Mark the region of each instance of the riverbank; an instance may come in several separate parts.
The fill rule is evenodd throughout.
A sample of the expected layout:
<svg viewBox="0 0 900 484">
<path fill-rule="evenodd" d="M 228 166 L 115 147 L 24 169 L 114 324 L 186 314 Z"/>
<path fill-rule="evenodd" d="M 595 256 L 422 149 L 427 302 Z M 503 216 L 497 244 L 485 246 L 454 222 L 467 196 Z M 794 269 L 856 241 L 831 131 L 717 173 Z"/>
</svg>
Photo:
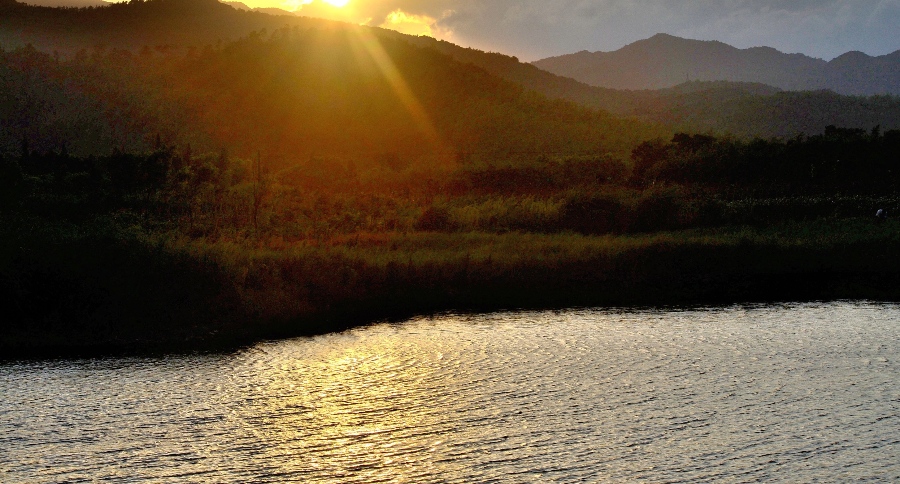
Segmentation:
<svg viewBox="0 0 900 484">
<path fill-rule="evenodd" d="M 579 306 L 634 306 L 724 304 L 746 302 L 845 299 L 900 300 L 900 261 L 891 255 L 900 253 L 900 222 L 876 223 L 862 218 L 785 223 L 764 228 L 728 227 L 647 234 L 590 236 L 571 233 L 441 233 L 429 232 L 362 234 L 291 244 L 279 241 L 226 241 L 114 231 L 65 231 L 8 225 L 3 250 L 2 291 L 8 316 L 0 328 L 0 352 L 4 359 L 19 358 L 220 350 L 236 348 L 263 339 L 327 333 L 359 325 L 445 311 L 487 311 L 518 308 L 557 308 Z"/>
</svg>

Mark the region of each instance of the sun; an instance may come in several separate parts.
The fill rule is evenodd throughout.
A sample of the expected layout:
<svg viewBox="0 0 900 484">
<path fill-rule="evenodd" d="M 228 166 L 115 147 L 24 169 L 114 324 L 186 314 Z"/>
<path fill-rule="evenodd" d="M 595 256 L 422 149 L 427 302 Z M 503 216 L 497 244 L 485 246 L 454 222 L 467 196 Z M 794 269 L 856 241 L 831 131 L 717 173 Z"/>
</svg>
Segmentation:
<svg viewBox="0 0 900 484">
<path fill-rule="evenodd" d="M 350 0 L 323 0 L 324 2 L 329 4 L 335 7 L 341 8 L 345 6 L 349 3 Z"/>
</svg>

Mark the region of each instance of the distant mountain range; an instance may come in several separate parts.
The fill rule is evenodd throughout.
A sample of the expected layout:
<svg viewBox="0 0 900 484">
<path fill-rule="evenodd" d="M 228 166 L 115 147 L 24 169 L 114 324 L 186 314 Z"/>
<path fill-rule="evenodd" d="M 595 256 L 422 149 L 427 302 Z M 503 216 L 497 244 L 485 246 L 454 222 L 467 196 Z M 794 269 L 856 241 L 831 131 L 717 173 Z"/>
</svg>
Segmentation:
<svg viewBox="0 0 900 484">
<path fill-rule="evenodd" d="M 278 8 L 271 7 L 253 8 L 240 1 L 220 1 L 224 4 L 239 10 L 259 12 L 271 15 L 281 15 L 300 16 L 297 13 Z"/>
<path fill-rule="evenodd" d="M 685 39 L 665 34 L 658 34 L 650 38 L 635 42 L 613 52 L 582 52 L 543 59 L 533 62 L 535 66 L 558 75 L 569 77 L 594 86 L 632 90 L 669 88 L 688 81 L 727 81 L 761 83 L 792 91 L 831 90 L 839 94 L 858 95 L 900 94 L 900 50 L 887 55 L 874 57 L 856 51 L 846 53 L 830 61 L 814 58 L 801 54 L 786 54 L 769 47 L 739 49 L 718 41 L 704 41 Z"/>
<path fill-rule="evenodd" d="M 485 52 L 426 37 L 413 37 L 395 34 L 418 46 L 433 48 L 461 62 L 475 65 L 498 77 L 508 80 L 553 99 L 561 99 L 585 106 L 604 110 L 620 116 L 663 125 L 677 131 L 713 133 L 727 133 L 742 137 L 793 137 L 801 133 L 809 134 L 822 133 L 828 125 L 866 129 L 881 125 L 882 129 L 900 129 L 900 99 L 896 96 L 848 96 L 825 90 L 791 92 L 761 83 L 725 81 L 689 81 L 667 89 L 626 90 L 592 86 L 580 81 L 551 73 L 507 55 Z"/>
</svg>

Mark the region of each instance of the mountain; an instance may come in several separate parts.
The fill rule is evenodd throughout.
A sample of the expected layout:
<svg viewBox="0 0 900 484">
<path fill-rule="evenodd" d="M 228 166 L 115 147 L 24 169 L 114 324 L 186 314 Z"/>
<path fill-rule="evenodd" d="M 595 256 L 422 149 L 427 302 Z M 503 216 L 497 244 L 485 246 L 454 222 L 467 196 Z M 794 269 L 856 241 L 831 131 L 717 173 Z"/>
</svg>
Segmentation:
<svg viewBox="0 0 900 484">
<path fill-rule="evenodd" d="M 545 71 L 507 55 L 485 52 L 426 37 L 405 37 L 411 43 L 440 51 L 461 62 L 475 65 L 499 77 L 509 80 L 553 99 L 567 100 L 588 107 L 606 110 L 616 115 L 667 126 L 674 131 L 725 133 L 743 137 L 793 137 L 801 133 L 821 133 L 829 125 L 866 129 L 879 125 L 885 129 L 900 129 L 900 98 L 889 96 L 864 97 L 841 95 L 825 90 L 797 92 L 787 91 L 763 83 L 723 81 L 689 81 L 664 89 L 627 90 L 598 87 Z"/>
<path fill-rule="evenodd" d="M 102 0 L 29 0 L 25 3 L 32 6 L 49 7 L 76 8 L 93 7 L 98 7 L 107 5 L 114 2 L 109 2 Z"/>
<path fill-rule="evenodd" d="M 278 11 L 284 15 L 270 15 L 273 12 L 247 11 L 213 0 L 135 0 L 98 7 L 76 8 L 57 8 L 30 6 L 11 0 L 0 0 L 0 45 L 5 49 L 21 47 L 30 44 L 39 50 L 67 55 L 100 46 L 134 50 L 147 46 L 202 47 L 247 36 L 251 32 L 264 30 L 271 32 L 286 26 L 307 28 L 338 24 L 330 21 L 295 16 L 288 11 Z"/>
<path fill-rule="evenodd" d="M 885 130 L 900 129 L 900 98 L 893 96 L 846 96 L 828 90 L 810 91 L 784 91 L 763 84 L 739 83 L 724 81 L 692 81 L 669 89 L 634 92 L 642 98 L 635 106 L 632 115 L 645 121 L 665 124 L 675 131 L 728 134 L 744 138 L 762 137 L 792 138 L 800 134 L 822 134 L 829 125 L 868 130 L 878 126 Z"/>
<path fill-rule="evenodd" d="M 151 149 L 156 142 L 206 151 L 223 149 L 237 156 L 251 156 L 258 151 L 287 163 L 319 157 L 387 160 L 394 166 L 429 156 L 446 157 L 478 155 L 497 157 L 515 154 L 559 153 L 580 154 L 616 153 L 624 156 L 644 139 L 667 135 L 667 129 L 548 98 L 436 50 L 409 43 L 407 37 L 381 29 L 306 18 L 281 17 L 239 11 L 217 2 L 204 0 L 152 0 L 92 9 L 44 9 L 14 5 L 17 18 L 54 18 L 67 28 L 43 27 L 45 36 L 33 35 L 22 40 L 43 41 L 44 51 L 33 46 L 0 52 L 0 142 L 3 153 L 17 154 L 26 146 L 33 150 L 62 150 L 79 155 Z M 64 46 L 69 38 L 71 44 L 103 37 L 107 44 L 56 57 L 46 46 Z M 249 28 L 238 40 L 215 41 L 216 36 L 239 32 L 239 28 Z"/>
<path fill-rule="evenodd" d="M 270 7 L 268 8 L 252 8 L 242 2 L 236 1 L 222 1 L 221 3 L 225 4 L 239 10 L 259 12 L 279 16 L 284 15 L 288 15 L 293 16 L 297 14 L 283 9 Z"/>
<path fill-rule="evenodd" d="M 511 56 L 468 48 L 432 38 L 291 15 L 272 15 L 210 0 L 146 0 L 95 8 L 61 9 L 29 6 L 10 0 L 0 0 L 0 46 L 7 50 L 32 44 L 37 51 L 60 54 L 63 71 L 47 73 L 51 64 L 33 52 L 7 56 L 7 61 L 34 63 L 46 71 L 31 77 L 32 108 L 17 91 L 27 79 L 18 67 L 0 73 L 0 122 L 3 126 L 3 151 L 17 151 L 25 129 L 34 146 L 54 147 L 53 139 L 69 139 L 68 150 L 82 153 L 119 146 L 124 136 L 110 125 L 135 126 L 131 141 L 152 139 L 159 132 L 168 140 L 192 140 L 195 146 L 230 146 L 245 153 L 261 143 L 266 130 L 282 133 L 274 138 L 283 149 L 308 153 L 336 146 L 358 150 L 376 150 L 397 143 L 365 132 L 341 142 L 328 132 L 304 144 L 288 132 L 320 132 L 325 125 L 356 126 L 322 101 L 334 98 L 335 105 L 377 104 L 365 89 L 346 90 L 344 100 L 308 87 L 313 70 L 331 69 L 327 56 L 350 59 L 350 50 L 360 52 L 360 38 L 377 39 L 398 55 L 396 70 L 412 75 L 424 64 L 444 78 L 419 74 L 411 88 L 433 103 L 425 105 L 444 137 L 451 140 L 455 150 L 525 150 L 565 150 L 564 136 L 572 136 L 578 149 L 602 143 L 611 151 L 620 151 L 649 136 L 670 136 L 673 131 L 729 133 L 746 137 L 792 137 L 799 133 L 819 133 L 828 125 L 868 129 L 880 124 L 884 130 L 900 128 L 900 100 L 893 97 L 861 98 L 822 91 L 794 93 L 760 83 L 691 81 L 668 89 L 625 90 L 598 87 L 545 71 Z M 298 85 L 280 84 L 270 95 L 244 80 L 265 72 L 280 77 L 271 65 L 254 61 L 250 53 L 230 61 L 217 60 L 219 73 L 208 72 L 201 90 L 185 82 L 192 73 L 202 73 L 216 57 L 239 47 L 265 59 L 268 49 L 282 49 L 282 64 L 309 71 L 298 78 Z M 77 93 L 68 92 L 61 83 L 76 73 L 76 67 L 104 79 L 105 85 L 83 86 Z M 607 129 L 576 127 L 584 114 L 560 101 L 609 112 L 620 120 L 598 112 L 590 116 Z M 297 101 L 304 96 L 320 121 L 278 106 L 269 99 Z M 385 73 L 361 72 L 346 61 L 343 72 L 333 71 L 334 78 L 359 76 L 373 82 Z M 224 104 L 214 112 L 195 96 L 228 98 L 246 112 L 238 112 Z M 42 114 L 34 110 L 34 99 L 43 99 L 54 111 Z M 138 121 L 124 119 L 123 103 L 139 114 Z M 275 112 L 292 120 L 269 128 Z M 284 36 L 294 37 L 294 47 L 271 41 Z M 302 63 L 304 57 L 318 57 L 325 67 Z M 367 116 L 388 125 L 385 111 Z M 549 129 L 555 118 L 563 118 L 561 132 Z M 242 74 L 227 62 L 242 63 L 249 73 Z M 333 33 L 331 41 L 312 41 L 328 32 Z M 93 133 L 77 142 L 71 141 L 78 132 Z M 167 93 L 178 86 L 184 94 L 179 98 Z M 413 133 L 402 145 L 415 146 Z M 254 106 L 243 100 L 249 96 L 259 100 Z M 253 36 L 253 43 L 235 42 Z M 509 98 L 520 104 L 510 110 Z M 271 82 L 259 77 L 260 86 Z M 103 93 L 103 100 L 90 93 Z"/>
<path fill-rule="evenodd" d="M 609 88 L 634 90 L 667 88 L 689 81 L 727 81 L 761 83 L 792 91 L 806 91 L 828 89 L 841 94 L 856 95 L 900 94 L 900 51 L 875 58 L 860 52 L 848 52 L 829 62 L 799 54 L 786 54 L 769 47 L 739 49 L 717 41 L 704 41 L 685 39 L 665 34 L 658 34 L 650 38 L 633 43 L 613 52 L 581 52 L 539 60 L 532 63 L 537 67 L 559 75 L 569 77 L 591 85 Z"/>
</svg>

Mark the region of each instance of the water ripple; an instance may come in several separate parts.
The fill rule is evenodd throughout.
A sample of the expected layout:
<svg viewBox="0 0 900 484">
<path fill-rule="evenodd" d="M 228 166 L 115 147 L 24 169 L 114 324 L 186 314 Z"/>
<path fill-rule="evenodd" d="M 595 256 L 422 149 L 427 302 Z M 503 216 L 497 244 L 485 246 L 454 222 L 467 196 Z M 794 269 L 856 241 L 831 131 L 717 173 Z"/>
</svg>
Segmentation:
<svg viewBox="0 0 900 484">
<path fill-rule="evenodd" d="M 844 302 L 663 311 L 578 310 L 436 317 L 363 328 L 334 335 L 264 343 L 236 354 L 159 358 L 134 358 L 4 364 L 0 371 L 0 482 L 362 482 L 610 482 L 638 480 L 657 482 L 839 482 L 859 480 L 890 482 L 900 479 L 900 381 L 896 378 L 900 356 L 900 306 Z"/>
</svg>

